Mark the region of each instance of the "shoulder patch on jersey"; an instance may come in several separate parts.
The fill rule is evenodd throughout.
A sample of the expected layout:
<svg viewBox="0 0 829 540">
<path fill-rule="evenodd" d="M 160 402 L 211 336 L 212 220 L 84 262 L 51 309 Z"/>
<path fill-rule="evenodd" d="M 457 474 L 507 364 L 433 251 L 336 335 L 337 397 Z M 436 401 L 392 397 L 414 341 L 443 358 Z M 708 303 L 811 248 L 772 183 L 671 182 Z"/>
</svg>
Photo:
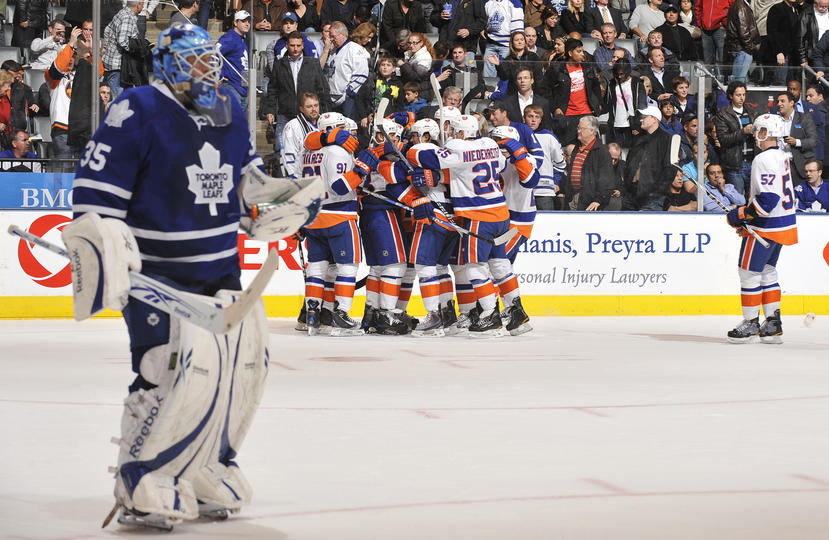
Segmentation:
<svg viewBox="0 0 829 540">
<path fill-rule="evenodd" d="M 200 165 L 194 164 L 185 168 L 188 178 L 188 189 L 195 194 L 195 204 L 209 204 L 210 214 L 215 217 L 217 213 L 216 204 L 229 203 L 228 195 L 233 187 L 233 166 L 229 164 L 221 164 L 221 156 L 219 151 L 206 141 L 198 153 Z"/>
<path fill-rule="evenodd" d="M 125 120 L 133 116 L 135 112 L 130 109 L 128 98 L 112 105 L 109 109 L 104 121 L 106 125 L 116 128 L 121 128 Z"/>
</svg>

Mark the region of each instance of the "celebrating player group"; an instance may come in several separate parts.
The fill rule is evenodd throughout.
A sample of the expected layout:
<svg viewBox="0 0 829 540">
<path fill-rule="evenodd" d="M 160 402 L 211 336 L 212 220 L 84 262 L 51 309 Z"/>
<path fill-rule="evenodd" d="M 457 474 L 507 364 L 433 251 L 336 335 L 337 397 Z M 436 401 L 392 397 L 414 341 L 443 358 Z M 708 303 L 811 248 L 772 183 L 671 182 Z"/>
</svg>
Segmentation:
<svg viewBox="0 0 829 540">
<path fill-rule="evenodd" d="M 301 175 L 322 178 L 328 194 L 316 219 L 301 230 L 307 242 L 308 262 L 305 278 L 305 301 L 296 327 L 313 335 L 324 333 L 336 336 L 368 334 L 429 336 L 464 335 L 474 338 L 522 334 L 532 329 L 520 298 L 518 282 L 511 268 L 520 246 L 529 237 L 536 211 L 532 191 L 540 179 L 536 160 L 519 140 L 519 132 L 511 126 L 496 127 L 488 137 L 478 137 L 478 120 L 450 106 L 440 108 L 434 116 L 439 120 L 423 119 L 415 122 L 412 113 L 394 113 L 385 118 L 381 101 L 370 146 L 353 157 L 359 145 L 344 116 L 334 111 L 320 115 L 316 130 L 305 138 Z M 362 251 L 369 269 L 366 285 L 366 306 L 360 323 L 349 316 Z M 406 311 L 416 277 L 427 315 L 419 322 L 408 315 Z M 499 310 L 499 297 L 506 309 Z M 408 132 L 407 143 L 401 136 Z"/>
</svg>

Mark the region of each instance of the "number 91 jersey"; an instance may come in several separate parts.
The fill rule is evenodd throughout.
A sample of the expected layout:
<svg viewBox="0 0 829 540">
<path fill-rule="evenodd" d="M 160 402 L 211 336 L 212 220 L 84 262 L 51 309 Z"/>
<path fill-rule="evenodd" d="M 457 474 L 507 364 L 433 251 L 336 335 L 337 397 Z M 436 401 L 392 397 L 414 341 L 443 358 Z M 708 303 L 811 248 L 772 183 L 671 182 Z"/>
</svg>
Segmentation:
<svg viewBox="0 0 829 540">
<path fill-rule="evenodd" d="M 755 208 L 756 216 L 750 223 L 760 236 L 784 245 L 796 244 L 798 240 L 795 215 L 796 205 L 790 171 L 790 164 L 787 155 L 778 148 L 774 147 L 765 150 L 755 157 L 752 164 L 750 198 L 749 204 Z"/>
<path fill-rule="evenodd" d="M 409 160 L 421 167 L 443 171 L 443 182 L 449 184 L 455 215 L 479 221 L 490 222 L 509 220 L 509 213 L 500 183 L 500 174 L 505 169 L 507 162 L 496 142 L 488 137 L 471 140 L 455 139 L 448 141 L 442 149 L 424 149 L 412 148 L 408 153 Z"/>
</svg>

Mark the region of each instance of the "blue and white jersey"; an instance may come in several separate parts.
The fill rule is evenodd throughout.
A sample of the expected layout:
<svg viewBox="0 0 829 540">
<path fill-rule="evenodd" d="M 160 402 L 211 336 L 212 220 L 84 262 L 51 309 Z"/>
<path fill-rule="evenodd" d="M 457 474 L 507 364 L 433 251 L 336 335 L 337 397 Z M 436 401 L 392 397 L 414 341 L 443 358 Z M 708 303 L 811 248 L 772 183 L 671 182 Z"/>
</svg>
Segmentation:
<svg viewBox="0 0 829 540">
<path fill-rule="evenodd" d="M 251 146 L 246 117 L 236 101 L 230 100 L 233 118 L 231 123 L 221 127 L 213 126 L 209 119 L 189 113 L 162 82 L 127 89 L 112 105 L 80 158 L 73 186 L 73 211 L 75 217 L 87 212 L 124 220 L 136 237 L 142 260 L 142 272 L 164 276 L 184 285 L 240 275 L 239 257 L 237 248 L 240 206 L 237 190 L 241 175 L 249 168 L 262 167 L 263 162 Z"/>
<path fill-rule="evenodd" d="M 221 76 L 223 78 L 239 92 L 242 97 L 247 96 L 248 91 L 246 79 L 249 64 L 248 59 L 248 50 L 247 43 L 244 37 L 234 30 L 231 30 L 226 33 L 218 40 L 217 45 L 224 59 L 222 67 Z"/>
<path fill-rule="evenodd" d="M 486 0 L 485 5 L 485 10 L 488 18 L 487 22 L 486 33 L 487 38 L 503 46 L 508 46 L 511 34 L 518 32 L 523 32 L 524 26 L 524 15 L 523 6 L 520 0 Z"/>
</svg>

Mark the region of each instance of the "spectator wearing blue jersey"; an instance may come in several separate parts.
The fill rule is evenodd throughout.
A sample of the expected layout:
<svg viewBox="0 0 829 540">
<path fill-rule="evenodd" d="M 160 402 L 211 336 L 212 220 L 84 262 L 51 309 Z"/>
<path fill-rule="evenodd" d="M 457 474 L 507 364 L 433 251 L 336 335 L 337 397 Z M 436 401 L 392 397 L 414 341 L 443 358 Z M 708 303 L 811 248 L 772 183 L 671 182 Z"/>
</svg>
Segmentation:
<svg viewBox="0 0 829 540">
<path fill-rule="evenodd" d="M 818 159 L 813 159 L 806 162 L 805 167 L 806 181 L 795 187 L 795 195 L 797 199 L 797 206 L 796 210 L 799 212 L 829 212 L 829 184 L 825 183 L 822 178 L 823 165 Z"/>
<path fill-rule="evenodd" d="M 509 54 L 510 35 L 515 32 L 522 32 L 524 27 L 523 18 L 523 7 L 520 0 L 486 0 L 484 7 L 487 15 L 487 25 L 485 30 L 486 46 L 484 52 L 484 59 L 496 55 L 503 59 Z M 497 73 L 495 65 L 487 59 L 484 63 L 483 73 L 484 77 L 496 77 Z"/>
<path fill-rule="evenodd" d="M 224 59 L 221 74 L 222 79 L 221 88 L 225 94 L 234 98 L 241 106 L 244 111 L 247 107 L 247 99 L 248 91 L 247 82 L 248 60 L 248 50 L 246 37 L 251 28 L 251 14 L 244 10 L 240 10 L 234 15 L 233 27 L 218 40 L 217 46 Z"/>
</svg>

